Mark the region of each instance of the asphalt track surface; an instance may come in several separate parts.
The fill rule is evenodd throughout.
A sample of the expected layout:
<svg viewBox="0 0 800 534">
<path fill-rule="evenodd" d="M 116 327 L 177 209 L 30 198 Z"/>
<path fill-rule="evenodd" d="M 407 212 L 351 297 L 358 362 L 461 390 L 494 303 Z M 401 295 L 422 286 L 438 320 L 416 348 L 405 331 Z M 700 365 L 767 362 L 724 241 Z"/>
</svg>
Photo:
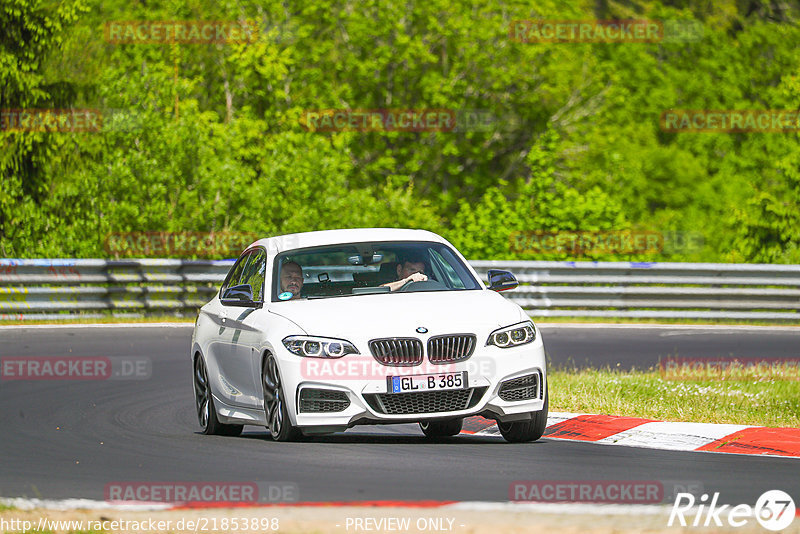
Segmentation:
<svg viewBox="0 0 800 534">
<path fill-rule="evenodd" d="M 297 485 L 300 501 L 425 500 L 508 501 L 510 483 L 520 480 L 657 480 L 702 485 L 705 492 L 720 492 L 719 503 L 753 503 L 765 490 L 780 489 L 800 498 L 800 460 L 724 454 L 678 452 L 545 439 L 531 444 L 509 444 L 498 438 L 466 435 L 435 443 L 426 441 L 416 425 L 358 427 L 345 433 L 297 443 L 273 443 L 262 428 L 248 427 L 240 438 L 199 435 L 194 408 L 189 356 L 191 325 L 187 327 L 79 328 L 0 328 L 0 356 L 44 356 L 149 357 L 152 362 L 152 375 L 147 380 L 63 381 L 2 381 L 0 390 L 0 497 L 104 499 L 105 486 L 117 482 L 253 481 L 258 483 L 283 482 Z M 640 367 L 654 365 L 662 356 L 687 356 L 798 357 L 800 329 L 780 328 L 595 327 L 550 325 L 542 329 L 552 363 L 571 361 L 582 365 Z"/>
<path fill-rule="evenodd" d="M 800 327 L 714 326 L 687 325 L 683 326 L 647 325 L 561 325 L 552 324 L 541 326 L 550 363 L 556 367 L 601 368 L 608 367 L 626 370 L 655 368 L 666 358 L 759 358 L 800 359 Z"/>
</svg>

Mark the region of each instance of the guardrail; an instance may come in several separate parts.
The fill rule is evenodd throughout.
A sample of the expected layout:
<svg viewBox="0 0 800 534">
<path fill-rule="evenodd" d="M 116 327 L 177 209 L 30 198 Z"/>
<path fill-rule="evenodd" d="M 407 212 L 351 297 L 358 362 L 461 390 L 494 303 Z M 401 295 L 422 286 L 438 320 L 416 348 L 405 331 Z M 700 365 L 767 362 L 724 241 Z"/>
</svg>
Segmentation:
<svg viewBox="0 0 800 534">
<path fill-rule="evenodd" d="M 683 263 L 506 261 L 472 261 L 472 265 L 485 280 L 487 269 L 494 268 L 512 270 L 522 285 L 510 297 L 528 311 L 531 316 L 570 317 L 690 318 L 695 319 L 735 319 L 781 321 L 800 321 L 800 265 Z"/>
<path fill-rule="evenodd" d="M 44 259 L 30 260 L 0 259 L 0 320 L 63 319 L 77 313 L 90 318 L 111 315 L 121 317 L 140 317 L 146 315 L 195 316 L 198 308 L 212 298 L 233 263 L 233 260 L 201 261 L 158 259 L 126 260 L 70 259 Z"/>
<path fill-rule="evenodd" d="M 729 319 L 780 321 L 800 321 L 800 265 L 652 263 L 619 262 L 473 261 L 472 265 L 485 280 L 487 270 L 493 268 L 512 270 L 520 282 L 520 287 L 504 295 L 523 306 L 532 317 L 597 317 Z M 86 317 L 114 316 L 173 315 L 192 317 L 217 290 L 234 260 L 200 261 L 154 259 L 134 260 L 28 260 L 0 259 L 0 319 L 65 319 L 76 313 Z"/>
</svg>

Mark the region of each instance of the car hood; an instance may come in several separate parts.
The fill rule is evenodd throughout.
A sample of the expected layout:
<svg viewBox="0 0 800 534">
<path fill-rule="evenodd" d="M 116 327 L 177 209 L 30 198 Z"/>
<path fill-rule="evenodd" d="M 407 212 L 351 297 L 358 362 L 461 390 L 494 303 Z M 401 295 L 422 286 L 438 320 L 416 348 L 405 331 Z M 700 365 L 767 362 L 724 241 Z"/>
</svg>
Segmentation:
<svg viewBox="0 0 800 534">
<path fill-rule="evenodd" d="M 465 290 L 461 291 L 391 294 L 377 294 L 282 302 L 271 307 L 270 311 L 295 323 L 308 335 L 351 338 L 404 337 L 417 335 L 416 328 L 426 328 L 429 336 L 452 333 L 466 333 L 487 334 L 497 328 L 525 320 L 527 316 L 518 305 L 490 290 Z"/>
</svg>

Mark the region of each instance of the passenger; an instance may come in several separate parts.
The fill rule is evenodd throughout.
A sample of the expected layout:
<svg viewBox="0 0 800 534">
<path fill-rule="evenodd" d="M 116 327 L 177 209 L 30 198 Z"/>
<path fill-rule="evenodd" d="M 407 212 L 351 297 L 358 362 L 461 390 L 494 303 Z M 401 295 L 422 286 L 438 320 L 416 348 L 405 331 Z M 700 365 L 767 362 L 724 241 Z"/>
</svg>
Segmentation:
<svg viewBox="0 0 800 534">
<path fill-rule="evenodd" d="M 420 256 L 408 256 L 410 257 L 401 258 L 397 266 L 397 281 L 382 284 L 382 286 L 388 286 L 392 292 L 399 289 L 409 282 L 418 282 L 427 281 L 428 277 L 424 274 L 426 265 L 424 259 Z"/>
<path fill-rule="evenodd" d="M 291 300 L 300 299 L 300 295 L 304 282 L 302 268 L 298 263 L 291 261 L 283 264 L 280 275 L 280 286 L 281 292 L 288 292 L 292 293 Z"/>
</svg>

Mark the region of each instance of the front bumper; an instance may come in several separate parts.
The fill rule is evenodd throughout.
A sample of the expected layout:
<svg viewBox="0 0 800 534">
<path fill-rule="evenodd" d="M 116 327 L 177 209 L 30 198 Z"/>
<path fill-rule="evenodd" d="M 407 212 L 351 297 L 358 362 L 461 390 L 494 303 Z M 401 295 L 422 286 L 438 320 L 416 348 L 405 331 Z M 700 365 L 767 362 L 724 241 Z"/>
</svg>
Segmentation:
<svg viewBox="0 0 800 534">
<path fill-rule="evenodd" d="M 307 432 L 341 430 L 360 424 L 380 424 L 403 423 L 479 415 L 502 421 L 530 419 L 530 413 L 543 410 L 547 376 L 544 347 L 538 338 L 534 343 L 520 347 L 504 349 L 491 346 L 479 348 L 467 361 L 434 366 L 428 362 L 412 367 L 396 367 L 379 364 L 369 356 L 348 356 L 335 360 L 300 358 L 290 353 L 283 354 L 281 364 L 286 393 L 293 409 L 290 414 L 294 424 Z M 408 393 L 388 393 L 387 377 L 467 371 L 467 389 Z M 535 382 L 535 392 L 531 387 L 531 381 Z"/>
</svg>

